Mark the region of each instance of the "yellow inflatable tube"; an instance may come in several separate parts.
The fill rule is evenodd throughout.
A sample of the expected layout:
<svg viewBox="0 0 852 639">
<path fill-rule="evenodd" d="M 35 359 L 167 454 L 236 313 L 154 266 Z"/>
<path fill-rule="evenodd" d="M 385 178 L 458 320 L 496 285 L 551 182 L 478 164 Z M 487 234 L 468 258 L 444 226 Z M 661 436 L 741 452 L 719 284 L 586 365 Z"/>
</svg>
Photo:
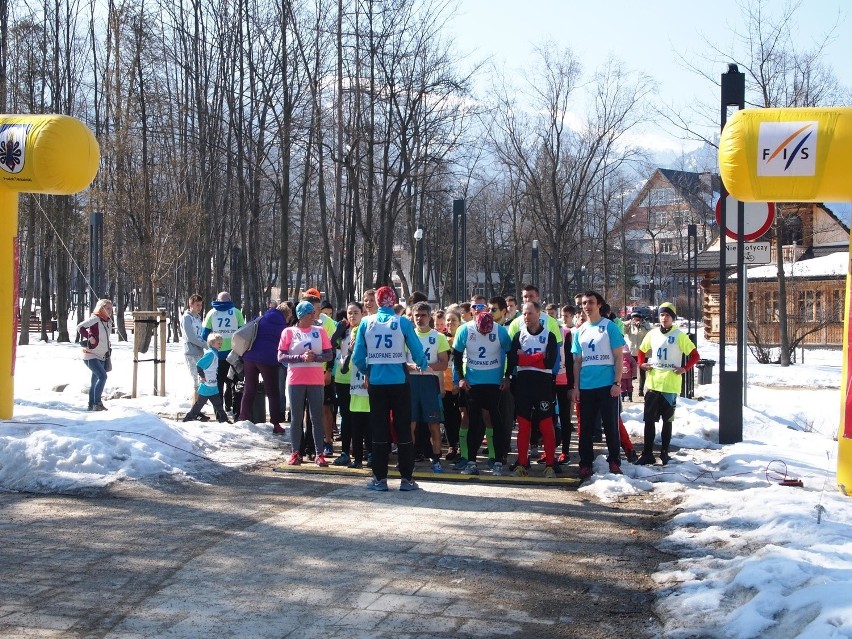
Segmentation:
<svg viewBox="0 0 852 639">
<path fill-rule="evenodd" d="M 18 193 L 25 192 L 59 195 L 69 195 L 83 190 L 89 186 L 96 175 L 100 157 L 98 144 L 92 132 L 79 120 L 64 115 L 0 115 L 0 419 L 10 419 L 13 413 L 14 377 L 18 299 Z"/>
<path fill-rule="evenodd" d="M 720 175 L 727 190 L 737 199 L 744 201 L 773 202 L 827 202 L 852 201 L 852 108 L 801 108 L 797 109 L 755 109 L 738 111 L 727 123 L 720 139 L 719 157 Z M 852 497 L 852 350 L 852 327 L 850 323 L 850 304 L 852 300 L 852 276 L 847 275 L 840 421 L 838 438 L 837 484 L 843 493 Z M 852 264 L 852 244 L 850 244 L 850 264 Z"/>
<path fill-rule="evenodd" d="M 720 175 L 727 190 L 738 200 L 752 202 L 823 202 L 852 201 L 852 180 L 849 175 L 852 164 L 852 108 L 803 108 L 799 109 L 748 109 L 736 112 L 728 121 L 722 133 L 719 150 Z"/>
</svg>

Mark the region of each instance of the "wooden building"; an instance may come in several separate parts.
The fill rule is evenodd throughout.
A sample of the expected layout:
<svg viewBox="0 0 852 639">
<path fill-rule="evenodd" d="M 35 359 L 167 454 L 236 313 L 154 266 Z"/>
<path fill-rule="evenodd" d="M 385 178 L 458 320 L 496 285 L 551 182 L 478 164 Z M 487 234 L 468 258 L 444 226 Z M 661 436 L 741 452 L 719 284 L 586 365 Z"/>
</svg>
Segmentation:
<svg viewBox="0 0 852 639">
<path fill-rule="evenodd" d="M 842 346 L 843 336 L 843 315 L 846 275 L 849 269 L 849 204 L 778 204 L 775 214 L 781 217 L 759 241 L 770 241 L 773 248 L 769 265 L 748 268 L 748 309 L 749 343 L 769 347 L 779 345 L 780 291 L 776 262 L 776 228 L 782 233 L 787 302 L 788 336 L 804 345 Z M 705 337 L 716 342 L 720 335 L 719 292 L 719 240 L 697 258 L 702 287 Z M 736 338 L 736 305 L 737 281 L 733 269 L 729 272 L 726 293 L 726 338 L 732 343 Z"/>
</svg>

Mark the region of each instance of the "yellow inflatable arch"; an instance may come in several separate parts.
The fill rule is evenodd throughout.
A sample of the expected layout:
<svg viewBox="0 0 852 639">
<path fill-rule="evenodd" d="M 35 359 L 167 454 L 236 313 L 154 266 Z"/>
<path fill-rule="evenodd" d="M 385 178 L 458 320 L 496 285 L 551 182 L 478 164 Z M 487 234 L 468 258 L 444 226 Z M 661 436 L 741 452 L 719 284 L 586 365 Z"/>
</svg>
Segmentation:
<svg viewBox="0 0 852 639">
<path fill-rule="evenodd" d="M 96 174 L 99 163 L 99 146 L 92 132 L 79 120 L 64 115 L 0 115 L 0 300 L 6 299 L 5 303 L 0 302 L 0 419 L 11 419 L 13 412 L 14 384 L 18 298 L 18 194 L 22 192 L 63 195 L 80 192 L 90 185 Z"/>
<path fill-rule="evenodd" d="M 787 109 L 760 109 L 739 111 L 727 122 L 720 141 L 719 161 L 721 177 L 728 191 L 738 200 L 770 202 L 815 202 L 852 201 L 852 108 L 793 108 Z M 841 415 L 838 434 L 837 484 L 843 493 L 852 497 L 852 366 L 850 312 L 852 300 L 852 275 L 847 275 L 841 396 Z M 850 261 L 852 265 L 852 243 L 850 243 Z"/>
</svg>

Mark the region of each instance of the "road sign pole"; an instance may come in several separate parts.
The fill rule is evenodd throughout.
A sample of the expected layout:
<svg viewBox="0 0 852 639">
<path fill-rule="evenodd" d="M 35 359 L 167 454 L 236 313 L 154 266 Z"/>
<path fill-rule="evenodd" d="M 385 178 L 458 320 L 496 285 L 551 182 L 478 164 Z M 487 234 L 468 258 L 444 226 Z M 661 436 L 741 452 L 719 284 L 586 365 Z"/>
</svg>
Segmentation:
<svg viewBox="0 0 852 639">
<path fill-rule="evenodd" d="M 719 444 L 736 443 L 742 441 L 742 369 L 739 365 L 735 371 L 727 371 L 725 353 L 727 342 L 727 320 L 726 305 L 727 285 L 726 250 L 724 250 L 724 236 L 721 240 L 719 282 L 720 351 L 719 356 Z M 721 129 L 726 125 L 728 107 L 744 108 L 745 94 L 745 75 L 739 71 L 735 64 L 729 64 L 728 71 L 721 76 Z M 727 207 L 725 203 L 728 194 L 723 182 L 721 197 L 723 201 L 721 208 L 720 233 L 724 233 L 727 228 Z M 737 214 L 739 229 L 743 229 L 745 219 L 740 219 L 739 212 L 743 210 L 740 204 Z M 738 350 L 737 364 L 741 355 Z M 740 246 L 740 257 L 743 252 Z"/>
</svg>

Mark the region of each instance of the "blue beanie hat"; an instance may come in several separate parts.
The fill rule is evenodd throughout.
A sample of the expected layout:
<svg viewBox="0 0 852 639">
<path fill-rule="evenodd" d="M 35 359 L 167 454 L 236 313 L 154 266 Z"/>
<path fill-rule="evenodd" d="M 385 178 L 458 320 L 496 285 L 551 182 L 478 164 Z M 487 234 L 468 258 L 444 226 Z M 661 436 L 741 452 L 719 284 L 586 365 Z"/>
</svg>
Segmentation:
<svg viewBox="0 0 852 639">
<path fill-rule="evenodd" d="M 315 312 L 314 305 L 310 302 L 305 300 L 300 302 L 296 307 L 295 311 L 297 319 L 300 319 L 307 314 Z"/>
</svg>

